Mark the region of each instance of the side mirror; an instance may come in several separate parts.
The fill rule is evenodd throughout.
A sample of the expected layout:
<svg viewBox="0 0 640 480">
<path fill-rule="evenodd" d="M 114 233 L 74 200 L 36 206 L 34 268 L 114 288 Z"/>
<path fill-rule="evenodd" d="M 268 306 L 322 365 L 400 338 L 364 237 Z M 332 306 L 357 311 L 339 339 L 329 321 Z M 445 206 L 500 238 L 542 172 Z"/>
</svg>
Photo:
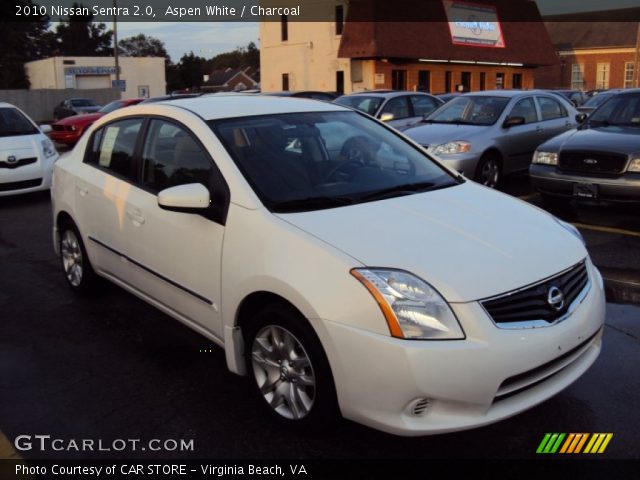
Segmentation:
<svg viewBox="0 0 640 480">
<path fill-rule="evenodd" d="M 387 122 L 393 120 L 395 117 L 393 113 L 387 112 L 381 114 L 380 119 L 383 122 Z"/>
<path fill-rule="evenodd" d="M 199 183 L 192 183 L 168 188 L 159 192 L 158 197 L 158 203 L 159 207 L 166 210 L 187 213 L 200 213 L 210 205 L 210 192 L 205 186 Z"/>
<path fill-rule="evenodd" d="M 508 117 L 503 123 L 502 127 L 505 128 L 509 128 L 514 126 L 523 125 L 525 124 L 525 118 L 520 116 L 511 116 L 513 117 Z"/>
<path fill-rule="evenodd" d="M 39 125 L 39 128 L 43 134 L 49 134 L 52 130 L 52 129 L 51 125 L 47 124 L 41 124 L 43 125 Z"/>
<path fill-rule="evenodd" d="M 575 119 L 578 123 L 582 123 L 586 120 L 587 116 L 587 114 L 585 113 L 578 113 L 577 115 L 576 113 Z"/>
</svg>

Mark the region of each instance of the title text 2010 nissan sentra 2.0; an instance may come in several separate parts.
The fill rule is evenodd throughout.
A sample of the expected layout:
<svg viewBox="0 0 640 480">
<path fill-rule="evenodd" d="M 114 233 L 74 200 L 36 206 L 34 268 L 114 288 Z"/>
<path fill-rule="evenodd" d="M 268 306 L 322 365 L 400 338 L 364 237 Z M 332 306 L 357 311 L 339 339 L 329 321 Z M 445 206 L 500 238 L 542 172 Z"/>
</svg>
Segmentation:
<svg viewBox="0 0 640 480">
<path fill-rule="evenodd" d="M 252 377 L 259 403 L 287 424 L 309 426 L 339 415 L 399 435 L 421 435 L 476 427 L 509 417 L 548 399 L 582 376 L 600 353 L 605 304 L 602 277 L 591 262 L 579 233 L 571 226 L 527 204 L 467 180 L 430 158 L 421 147 L 367 115 L 335 105 L 307 100 L 268 97 L 218 96 L 136 106 L 114 112 L 98 120 L 70 154 L 56 163 L 53 189 L 55 246 L 70 288 L 82 294 L 94 286 L 97 277 L 107 278 L 224 347 L 229 370 Z"/>
</svg>

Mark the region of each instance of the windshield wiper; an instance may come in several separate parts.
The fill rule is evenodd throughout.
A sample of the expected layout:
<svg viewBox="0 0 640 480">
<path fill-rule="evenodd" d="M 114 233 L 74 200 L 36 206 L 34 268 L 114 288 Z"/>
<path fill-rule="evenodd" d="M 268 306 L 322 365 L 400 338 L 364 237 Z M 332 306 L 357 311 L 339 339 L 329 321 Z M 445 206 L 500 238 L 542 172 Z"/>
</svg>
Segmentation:
<svg viewBox="0 0 640 480">
<path fill-rule="evenodd" d="M 354 204 L 355 198 L 347 196 L 335 196 L 337 197 L 322 196 L 318 197 L 310 197 L 299 199 L 280 202 L 274 204 L 272 208 L 275 212 L 284 213 L 297 212 L 330 208 Z"/>
<path fill-rule="evenodd" d="M 448 183 L 436 184 L 433 182 L 418 182 L 416 183 L 399 185 L 392 187 L 368 193 L 358 197 L 357 201 L 360 202 L 379 200 L 418 193 L 435 190 L 457 184 L 454 182 Z"/>
</svg>

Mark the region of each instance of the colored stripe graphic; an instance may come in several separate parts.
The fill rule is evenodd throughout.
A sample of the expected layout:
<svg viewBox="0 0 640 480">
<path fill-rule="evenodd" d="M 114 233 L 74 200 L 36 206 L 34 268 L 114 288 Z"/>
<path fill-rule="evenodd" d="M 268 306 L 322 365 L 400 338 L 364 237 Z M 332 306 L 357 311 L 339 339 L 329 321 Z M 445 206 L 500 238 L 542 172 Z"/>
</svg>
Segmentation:
<svg viewBox="0 0 640 480">
<path fill-rule="evenodd" d="M 564 454 L 602 454 L 606 449 L 613 436 L 613 433 L 571 433 L 567 434 L 563 433 L 546 433 L 543 438 L 536 451 L 539 454 L 553 454 L 557 453 Z"/>
</svg>

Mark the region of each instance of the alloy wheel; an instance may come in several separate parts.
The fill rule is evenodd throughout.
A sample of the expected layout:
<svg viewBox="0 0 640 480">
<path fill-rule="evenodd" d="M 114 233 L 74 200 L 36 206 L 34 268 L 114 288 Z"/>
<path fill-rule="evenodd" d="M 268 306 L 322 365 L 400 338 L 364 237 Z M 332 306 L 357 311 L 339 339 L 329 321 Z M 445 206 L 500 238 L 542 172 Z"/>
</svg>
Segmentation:
<svg viewBox="0 0 640 480">
<path fill-rule="evenodd" d="M 74 231 L 68 229 L 64 231 L 61 242 L 61 248 L 62 262 L 66 277 L 73 287 L 77 287 L 82 283 L 83 273 L 83 256 L 79 241 Z"/>
</svg>

